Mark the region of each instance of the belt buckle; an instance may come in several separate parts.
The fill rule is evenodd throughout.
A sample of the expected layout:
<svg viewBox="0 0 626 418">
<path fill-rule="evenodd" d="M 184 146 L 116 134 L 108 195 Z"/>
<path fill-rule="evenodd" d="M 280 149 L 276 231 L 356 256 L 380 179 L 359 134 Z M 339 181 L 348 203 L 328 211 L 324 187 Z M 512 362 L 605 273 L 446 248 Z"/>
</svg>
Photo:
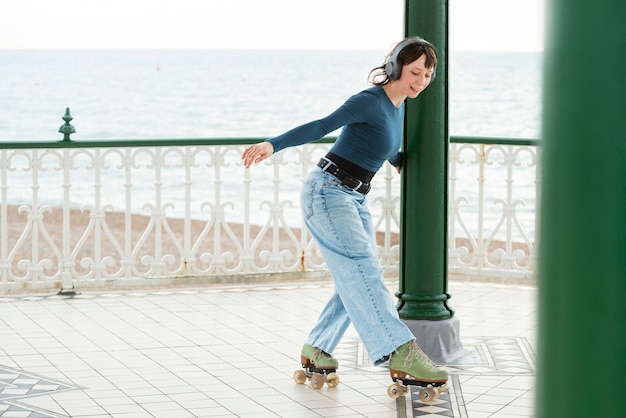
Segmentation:
<svg viewBox="0 0 626 418">
<path fill-rule="evenodd" d="M 351 188 L 356 191 L 363 185 L 362 181 L 359 180 L 352 177 L 345 177 L 341 183 L 341 184 Z"/>
</svg>

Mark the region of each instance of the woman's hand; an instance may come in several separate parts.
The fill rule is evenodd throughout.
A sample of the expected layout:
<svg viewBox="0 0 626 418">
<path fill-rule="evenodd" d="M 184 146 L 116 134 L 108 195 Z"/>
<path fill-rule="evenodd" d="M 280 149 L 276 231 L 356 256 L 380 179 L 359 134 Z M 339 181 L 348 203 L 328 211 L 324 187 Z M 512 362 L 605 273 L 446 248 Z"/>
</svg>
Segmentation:
<svg viewBox="0 0 626 418">
<path fill-rule="evenodd" d="M 261 162 L 271 156 L 274 152 L 274 148 L 270 141 L 265 141 L 260 143 L 252 145 L 245 149 L 242 155 L 242 159 L 246 168 L 249 168 L 252 164 Z"/>
</svg>

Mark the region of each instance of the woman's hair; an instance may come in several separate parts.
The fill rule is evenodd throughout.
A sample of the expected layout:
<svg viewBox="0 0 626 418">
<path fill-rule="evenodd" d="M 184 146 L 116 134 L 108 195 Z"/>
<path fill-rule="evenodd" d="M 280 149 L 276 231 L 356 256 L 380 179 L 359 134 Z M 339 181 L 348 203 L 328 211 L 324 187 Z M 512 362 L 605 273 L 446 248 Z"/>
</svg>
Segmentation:
<svg viewBox="0 0 626 418">
<path fill-rule="evenodd" d="M 436 68 L 438 60 L 436 51 L 430 43 L 419 38 L 408 38 L 397 43 L 387 56 L 384 63 L 380 66 L 374 68 L 369 72 L 368 80 L 372 85 L 381 86 L 388 84 L 392 80 L 387 72 L 388 64 L 393 58 L 398 62 L 393 63 L 398 65 L 398 69 L 400 72 L 403 66 L 409 64 L 420 58 L 424 54 L 426 57 L 425 64 L 426 68 Z M 396 51 L 399 47 L 401 49 Z"/>
</svg>

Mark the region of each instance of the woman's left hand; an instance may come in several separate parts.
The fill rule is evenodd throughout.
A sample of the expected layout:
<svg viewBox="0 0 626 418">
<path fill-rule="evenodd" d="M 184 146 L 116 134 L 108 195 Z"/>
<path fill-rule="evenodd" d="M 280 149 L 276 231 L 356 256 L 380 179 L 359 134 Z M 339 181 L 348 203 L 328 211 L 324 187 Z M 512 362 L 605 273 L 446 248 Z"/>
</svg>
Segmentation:
<svg viewBox="0 0 626 418">
<path fill-rule="evenodd" d="M 246 168 L 249 168 L 252 164 L 261 162 L 271 156 L 274 152 L 274 148 L 271 142 L 265 141 L 260 143 L 252 145 L 244 150 L 242 155 L 242 159 Z"/>
</svg>

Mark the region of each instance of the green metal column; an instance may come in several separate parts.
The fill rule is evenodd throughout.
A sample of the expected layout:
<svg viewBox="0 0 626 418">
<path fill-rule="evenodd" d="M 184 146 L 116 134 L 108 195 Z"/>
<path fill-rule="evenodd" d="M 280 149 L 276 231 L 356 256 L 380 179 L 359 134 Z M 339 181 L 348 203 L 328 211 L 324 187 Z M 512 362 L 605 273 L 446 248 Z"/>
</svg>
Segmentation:
<svg viewBox="0 0 626 418">
<path fill-rule="evenodd" d="M 544 144 L 542 205 L 539 262 L 539 337 L 537 397 L 537 418 L 626 417 L 626 248 L 626 46 L 626 1 L 590 0 L 552 0 L 547 15 L 545 62 L 543 136 Z"/>
<path fill-rule="evenodd" d="M 398 293 L 400 316 L 405 319 L 417 319 L 438 320 L 451 318 L 454 312 L 446 305 L 449 298 L 447 291 L 447 163 L 449 137 L 448 126 L 447 74 L 448 70 L 448 0 L 405 0 L 405 36 L 419 36 L 431 42 L 437 50 L 439 60 L 436 79 L 418 98 L 407 100 L 404 139 L 404 162 L 402 175 L 400 280 Z"/>
</svg>

